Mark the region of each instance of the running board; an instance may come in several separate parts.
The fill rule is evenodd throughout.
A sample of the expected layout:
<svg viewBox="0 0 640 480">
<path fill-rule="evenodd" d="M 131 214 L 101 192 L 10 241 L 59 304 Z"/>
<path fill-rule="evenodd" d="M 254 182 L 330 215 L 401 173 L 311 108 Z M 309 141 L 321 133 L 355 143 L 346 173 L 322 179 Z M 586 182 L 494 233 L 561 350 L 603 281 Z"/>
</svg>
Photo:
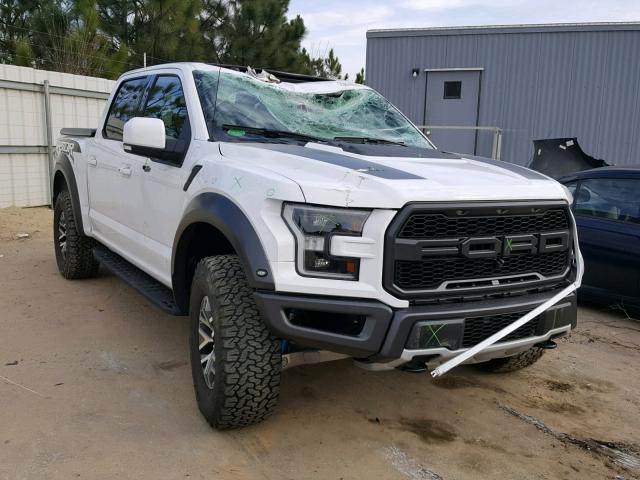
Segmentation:
<svg viewBox="0 0 640 480">
<path fill-rule="evenodd" d="M 101 245 L 99 245 L 93 248 L 93 256 L 107 269 L 137 291 L 162 310 L 167 313 L 177 316 L 185 315 L 176 304 L 171 290 L 135 266 L 119 255 Z"/>
</svg>

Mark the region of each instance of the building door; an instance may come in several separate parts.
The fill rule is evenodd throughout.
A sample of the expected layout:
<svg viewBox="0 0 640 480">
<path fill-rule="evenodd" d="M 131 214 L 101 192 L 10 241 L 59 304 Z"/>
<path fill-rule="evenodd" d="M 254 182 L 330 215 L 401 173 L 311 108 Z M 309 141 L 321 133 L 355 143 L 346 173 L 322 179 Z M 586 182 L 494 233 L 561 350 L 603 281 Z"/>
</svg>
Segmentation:
<svg viewBox="0 0 640 480">
<path fill-rule="evenodd" d="M 480 87 L 480 70 L 467 71 L 452 70 L 450 71 L 427 71 L 427 79 L 425 117 L 425 125 L 436 126 L 477 126 L 478 106 Z M 440 129 L 431 129 L 431 139 L 439 149 L 459 153 L 475 154 L 476 148 L 476 130 Z"/>
</svg>

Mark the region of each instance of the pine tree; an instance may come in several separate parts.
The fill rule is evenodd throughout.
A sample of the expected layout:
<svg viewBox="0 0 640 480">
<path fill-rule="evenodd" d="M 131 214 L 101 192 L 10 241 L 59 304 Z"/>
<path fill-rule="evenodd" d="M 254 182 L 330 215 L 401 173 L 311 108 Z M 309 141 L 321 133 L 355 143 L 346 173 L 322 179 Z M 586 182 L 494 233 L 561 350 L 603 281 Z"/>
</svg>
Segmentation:
<svg viewBox="0 0 640 480">
<path fill-rule="evenodd" d="M 342 79 L 342 66 L 338 59 L 335 55 L 333 48 L 329 50 L 328 56 L 324 60 L 324 65 L 326 76 L 330 78 L 338 79 Z M 348 73 L 346 77 L 348 79 Z"/>
<path fill-rule="evenodd" d="M 95 0 L 78 0 L 74 2 L 53 1 L 43 2 L 39 9 L 27 13 L 29 27 L 23 31 L 23 35 L 15 43 L 15 59 L 13 63 L 69 73 L 117 78 L 127 67 L 126 57 L 127 53 L 124 47 L 117 50 L 113 49 L 109 38 L 100 31 Z"/>
<path fill-rule="evenodd" d="M 133 38 L 129 38 L 129 45 L 139 56 L 147 52 L 148 64 L 163 63 L 169 61 L 198 59 L 200 54 L 199 25 L 198 18 L 201 8 L 200 0 L 145 0 L 135 3 L 136 7 L 133 12 L 133 18 L 131 26 Z"/>
<path fill-rule="evenodd" d="M 19 66 L 33 67 L 35 64 L 35 57 L 33 49 L 27 37 L 21 37 L 15 40 L 15 54 L 13 54 L 14 63 Z"/>
<path fill-rule="evenodd" d="M 206 51 L 210 52 L 210 59 L 215 62 L 257 67 L 267 67 L 278 70 L 300 70 L 304 64 L 300 44 L 307 31 L 301 16 L 288 20 L 286 16 L 289 0 L 229 0 L 205 3 L 205 21 L 209 21 L 211 29 L 205 32 L 206 42 Z"/>
<path fill-rule="evenodd" d="M 142 66 L 145 52 L 148 65 L 176 61 L 204 61 L 283 70 L 332 78 L 342 78 L 342 67 L 332 48 L 326 57 L 314 57 L 300 45 L 307 31 L 302 17 L 286 18 L 290 0 L 0 0 L 0 61 L 61 71 L 114 78 L 124 71 Z"/>
<path fill-rule="evenodd" d="M 42 2 L 35 0 L 0 0 L 0 63 L 7 63 L 30 62 L 29 58 L 21 58 L 18 54 L 28 54 L 32 53 L 31 45 L 29 39 L 30 21 L 33 11 L 34 13 Z M 20 43 L 20 52 L 17 51 L 18 43 Z"/>
</svg>

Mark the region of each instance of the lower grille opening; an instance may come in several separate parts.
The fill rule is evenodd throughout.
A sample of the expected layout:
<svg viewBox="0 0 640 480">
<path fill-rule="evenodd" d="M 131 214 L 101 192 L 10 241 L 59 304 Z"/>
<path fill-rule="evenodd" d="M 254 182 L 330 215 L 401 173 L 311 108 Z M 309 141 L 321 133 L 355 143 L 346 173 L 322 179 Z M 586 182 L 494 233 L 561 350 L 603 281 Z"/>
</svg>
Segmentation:
<svg viewBox="0 0 640 480">
<path fill-rule="evenodd" d="M 505 314 L 489 316 L 472 317 L 465 320 L 464 325 L 462 345 L 463 348 L 470 348 L 493 335 L 526 314 L 527 311 Z M 521 339 L 536 336 L 540 319 L 539 317 L 533 319 L 510 334 L 502 339 L 497 343 L 502 342 Z"/>
<path fill-rule="evenodd" d="M 366 316 L 331 312 L 306 310 L 298 309 L 285 309 L 285 313 L 290 323 L 293 325 L 320 331 L 334 333 L 351 336 L 357 336 L 362 333 L 366 320 Z"/>
</svg>

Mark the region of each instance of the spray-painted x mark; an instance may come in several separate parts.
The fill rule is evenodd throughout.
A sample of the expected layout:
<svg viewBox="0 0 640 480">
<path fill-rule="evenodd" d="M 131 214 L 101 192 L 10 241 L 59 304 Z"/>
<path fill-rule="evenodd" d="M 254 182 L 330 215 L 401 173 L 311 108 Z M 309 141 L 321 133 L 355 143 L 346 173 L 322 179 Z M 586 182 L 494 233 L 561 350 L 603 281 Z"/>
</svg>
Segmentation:
<svg viewBox="0 0 640 480">
<path fill-rule="evenodd" d="M 428 325 L 429 329 L 431 332 L 431 336 L 427 342 L 427 346 L 431 341 L 431 340 L 435 338 L 435 339 L 438 343 L 438 347 L 442 345 L 440 340 L 438 336 L 438 333 L 447 325 L 445 324 L 441 324 L 435 331 L 431 325 Z"/>
<path fill-rule="evenodd" d="M 510 253 L 512 250 L 512 245 L 513 239 L 511 238 L 507 238 L 506 240 L 505 251 Z"/>
</svg>

